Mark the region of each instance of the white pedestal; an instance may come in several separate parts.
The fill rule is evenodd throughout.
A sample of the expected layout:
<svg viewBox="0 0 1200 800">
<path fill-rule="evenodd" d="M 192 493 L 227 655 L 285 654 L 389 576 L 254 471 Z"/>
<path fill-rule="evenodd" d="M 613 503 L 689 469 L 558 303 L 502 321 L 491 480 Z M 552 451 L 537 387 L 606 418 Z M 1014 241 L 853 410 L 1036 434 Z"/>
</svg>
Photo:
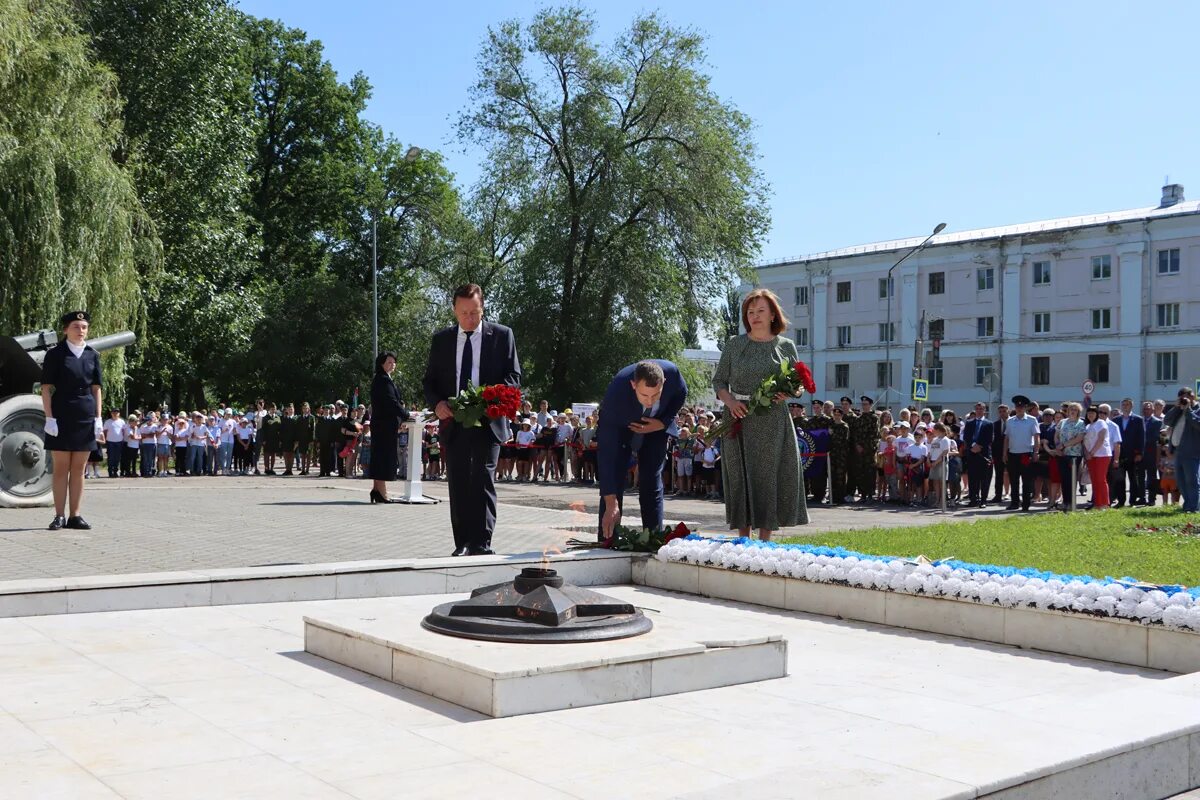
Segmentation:
<svg viewBox="0 0 1200 800">
<path fill-rule="evenodd" d="M 404 482 L 404 491 L 402 495 L 394 499 L 395 502 L 407 504 L 437 504 L 439 499 L 423 496 L 421 453 L 422 449 L 423 420 L 420 414 L 414 413 L 407 422 L 409 437 L 407 474 L 409 479 Z"/>
</svg>

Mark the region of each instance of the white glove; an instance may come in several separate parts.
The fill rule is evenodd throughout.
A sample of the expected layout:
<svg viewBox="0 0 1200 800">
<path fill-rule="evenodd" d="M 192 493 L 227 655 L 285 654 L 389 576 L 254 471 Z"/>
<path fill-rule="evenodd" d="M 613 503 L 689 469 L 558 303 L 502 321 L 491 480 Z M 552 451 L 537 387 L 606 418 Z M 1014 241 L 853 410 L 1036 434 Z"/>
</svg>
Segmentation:
<svg viewBox="0 0 1200 800">
<path fill-rule="evenodd" d="M 102 418 L 98 417 L 94 419 L 94 424 L 93 428 L 95 437 L 98 439 L 102 436 L 103 432 L 103 423 Z"/>
<path fill-rule="evenodd" d="M 44 429 L 46 434 L 52 436 L 59 436 L 59 430 L 56 418 L 54 418 L 48 417 L 45 421 Z"/>
</svg>

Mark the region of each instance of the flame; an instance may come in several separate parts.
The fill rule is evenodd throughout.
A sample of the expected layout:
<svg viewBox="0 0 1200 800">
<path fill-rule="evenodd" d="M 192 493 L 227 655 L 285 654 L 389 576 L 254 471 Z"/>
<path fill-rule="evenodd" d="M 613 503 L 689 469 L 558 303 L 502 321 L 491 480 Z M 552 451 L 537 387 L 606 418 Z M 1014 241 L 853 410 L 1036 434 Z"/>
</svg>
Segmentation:
<svg viewBox="0 0 1200 800">
<path fill-rule="evenodd" d="M 562 555 L 562 551 L 558 548 L 553 546 L 549 546 L 543 549 L 541 567 L 543 569 L 549 569 L 549 558 L 551 553 Z"/>
</svg>

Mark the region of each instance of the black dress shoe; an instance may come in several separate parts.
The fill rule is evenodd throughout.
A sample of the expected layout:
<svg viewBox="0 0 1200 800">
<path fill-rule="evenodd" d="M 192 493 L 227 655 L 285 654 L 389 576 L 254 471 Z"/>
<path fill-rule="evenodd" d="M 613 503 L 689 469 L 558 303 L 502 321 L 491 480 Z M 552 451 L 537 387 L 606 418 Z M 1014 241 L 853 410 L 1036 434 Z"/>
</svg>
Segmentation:
<svg viewBox="0 0 1200 800">
<path fill-rule="evenodd" d="M 463 546 L 456 549 L 451 555 L 454 557 L 467 556 L 471 554 L 470 550 L 467 546 Z"/>
<path fill-rule="evenodd" d="M 488 546 L 481 546 L 479 547 L 471 547 L 469 553 L 471 555 L 494 555 L 494 551 Z"/>
<path fill-rule="evenodd" d="M 1011 511 L 1017 510 L 1021 507 L 1020 506 L 1019 504 L 1010 504 L 1005 507 L 1005 509 Z"/>
<path fill-rule="evenodd" d="M 80 516 L 73 516 L 66 518 L 65 527 L 71 529 L 90 530 L 91 528 L 90 524 Z"/>
<path fill-rule="evenodd" d="M 56 515 L 48 526 L 48 530 L 60 530 L 66 523 L 66 518 L 60 515 Z"/>
</svg>

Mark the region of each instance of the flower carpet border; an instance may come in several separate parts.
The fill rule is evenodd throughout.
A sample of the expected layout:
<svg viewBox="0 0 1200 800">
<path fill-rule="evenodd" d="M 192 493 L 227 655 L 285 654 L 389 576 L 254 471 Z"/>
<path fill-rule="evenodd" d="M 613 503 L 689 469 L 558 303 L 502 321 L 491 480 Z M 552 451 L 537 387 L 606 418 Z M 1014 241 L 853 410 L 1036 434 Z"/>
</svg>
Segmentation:
<svg viewBox="0 0 1200 800">
<path fill-rule="evenodd" d="M 865 554 L 837 547 L 765 542 L 749 539 L 713 539 L 693 534 L 667 543 L 656 554 L 660 560 L 848 586 L 967 601 L 1010 608 L 1031 608 L 1112 618 L 1200 633 L 1200 587 L 1154 586 L 1133 579 L 1060 574 L 1033 569 L 979 564 L 950 559 L 937 561 Z"/>
</svg>

